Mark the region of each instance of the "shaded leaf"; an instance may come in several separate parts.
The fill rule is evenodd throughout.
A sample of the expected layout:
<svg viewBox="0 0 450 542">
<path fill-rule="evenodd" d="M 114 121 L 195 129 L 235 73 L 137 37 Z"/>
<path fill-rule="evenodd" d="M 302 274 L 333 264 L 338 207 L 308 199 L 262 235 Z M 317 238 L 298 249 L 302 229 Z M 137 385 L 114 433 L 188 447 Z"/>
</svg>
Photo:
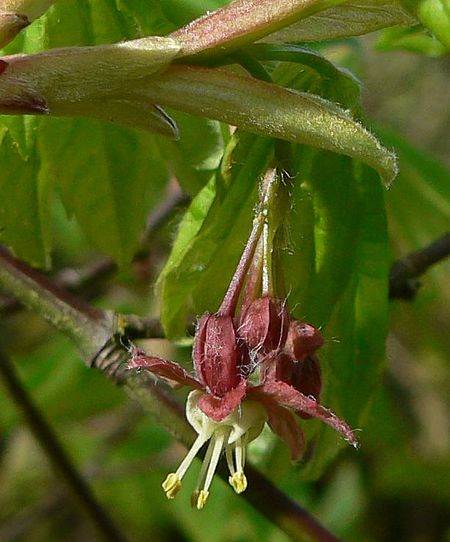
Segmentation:
<svg viewBox="0 0 450 542">
<path fill-rule="evenodd" d="M 412 28 L 389 28 L 384 30 L 381 34 L 376 44 L 376 49 L 380 51 L 393 51 L 402 50 L 421 54 L 432 57 L 439 57 L 445 55 L 447 51 L 444 45 L 433 36 L 429 34 L 427 30 L 420 26 Z"/>
<path fill-rule="evenodd" d="M 45 214 L 40 211 L 48 208 L 47 193 L 47 183 L 37 174 L 34 162 L 37 158 L 33 155 L 26 157 L 20 154 L 17 143 L 6 128 L 2 127 L 0 131 L 1 165 L 2 173 L 0 177 L 0 239 L 14 248 L 14 252 L 18 257 L 26 259 L 35 266 L 44 266 L 48 263 L 50 244 L 48 225 Z"/>
<path fill-rule="evenodd" d="M 374 0 L 363 0 L 361 3 L 349 2 L 326 9 L 264 38 L 268 42 L 304 42 L 329 40 L 361 35 L 392 26 L 410 26 L 418 22 L 398 1 Z"/>
<path fill-rule="evenodd" d="M 387 246 L 387 232 L 382 189 L 371 170 L 346 157 L 298 146 L 294 150 L 296 178 L 293 188 L 293 203 L 286 235 L 286 248 L 283 255 L 288 301 L 296 317 L 320 327 L 326 342 L 320 356 L 324 385 L 323 402 L 357 429 L 363 426 L 370 400 L 377 388 L 384 359 L 384 346 L 387 329 L 387 281 L 389 260 Z M 308 421 L 304 426 L 310 442 L 314 440 L 314 453 L 300 474 L 306 478 L 317 478 L 336 455 L 342 445 L 331 432 L 325 431 L 315 423 Z M 320 87 L 328 98 L 330 91 L 339 95 L 340 88 Z M 364 448 L 364 433 L 357 436 Z M 352 93 L 347 96 L 344 91 L 342 97 L 352 100 Z"/>
<path fill-rule="evenodd" d="M 387 203 L 392 233 L 392 240 L 395 246 L 400 245 L 405 250 L 414 251 L 431 243 L 434 239 L 448 231 L 448 218 L 450 214 L 450 170 L 426 153 L 415 148 L 401 137 L 389 131 L 377 129 L 384 140 L 395 146 L 398 151 L 401 166 L 398 180 L 388 194 Z"/>
</svg>

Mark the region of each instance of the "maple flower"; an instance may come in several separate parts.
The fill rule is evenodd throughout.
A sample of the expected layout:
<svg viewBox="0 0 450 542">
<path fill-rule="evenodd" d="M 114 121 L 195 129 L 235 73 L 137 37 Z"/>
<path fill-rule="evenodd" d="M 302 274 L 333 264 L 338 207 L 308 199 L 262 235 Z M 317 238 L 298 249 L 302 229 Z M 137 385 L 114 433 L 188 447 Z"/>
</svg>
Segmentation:
<svg viewBox="0 0 450 542">
<path fill-rule="evenodd" d="M 318 402 L 321 386 L 320 368 L 315 352 L 324 342 L 319 331 L 311 325 L 291 319 L 284 303 L 267 294 L 255 299 L 251 296 L 243 301 L 241 315 L 237 317 L 236 312 L 245 280 L 253 280 L 248 275 L 260 238 L 266 215 L 263 208 L 256 216 L 250 236 L 226 294 L 217 313 L 206 313 L 198 320 L 193 347 L 194 374 L 191 374 L 175 362 L 148 355 L 142 350 L 133 347 L 128 368 L 148 371 L 164 379 L 192 388 L 186 403 L 186 417 L 198 436 L 176 471 L 169 474 L 162 485 L 167 497 L 172 500 L 181 488 L 182 479 L 201 448 L 207 446 L 196 488 L 192 496 L 192 504 L 199 509 L 203 508 L 208 498 L 213 477 L 223 451 L 230 471 L 229 482 L 237 493 L 243 492 L 248 485 L 244 472 L 248 444 L 260 435 L 265 423 L 289 446 L 292 459 L 299 459 L 304 449 L 304 435 L 294 415 L 319 419 L 337 431 L 352 445 L 358 445 L 350 426 Z"/>
<path fill-rule="evenodd" d="M 169 499 L 174 498 L 180 489 L 182 479 L 200 449 L 209 442 L 192 501 L 198 509 L 202 509 L 207 500 L 211 483 L 221 455 L 224 450 L 230 474 L 229 482 L 237 493 L 244 491 L 247 485 L 244 469 L 248 444 L 260 434 L 266 422 L 288 445 L 293 459 L 298 459 L 303 451 L 304 443 L 303 433 L 293 414 L 317 418 L 341 433 L 346 440 L 356 447 L 357 441 L 350 427 L 333 413 L 321 405 L 315 397 L 306 395 L 297 389 L 296 366 L 286 353 L 278 352 L 272 357 L 275 369 L 262 374 L 259 384 L 252 384 L 249 380 L 250 372 L 248 351 L 238 337 L 233 317 L 219 314 L 206 314 L 200 319 L 197 329 L 193 352 L 195 377 L 174 362 L 146 355 L 142 350 L 134 349 L 128 368 L 147 370 L 158 376 L 194 388 L 188 397 L 186 408 L 187 419 L 198 435 L 194 443 L 176 472 L 169 474 L 162 485 Z"/>
</svg>

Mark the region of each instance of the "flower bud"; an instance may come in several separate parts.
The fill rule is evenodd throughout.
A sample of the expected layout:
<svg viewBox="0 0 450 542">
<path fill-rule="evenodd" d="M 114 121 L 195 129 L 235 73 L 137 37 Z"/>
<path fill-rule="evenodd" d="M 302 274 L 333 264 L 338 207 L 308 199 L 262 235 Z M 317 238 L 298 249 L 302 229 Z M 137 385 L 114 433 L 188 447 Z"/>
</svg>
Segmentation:
<svg viewBox="0 0 450 542">
<path fill-rule="evenodd" d="M 263 355 L 283 347 L 287 334 L 289 322 L 289 315 L 283 303 L 278 299 L 272 298 L 268 296 L 264 296 L 255 300 L 246 308 L 241 316 L 239 330 L 239 336 L 245 343 L 250 350 L 254 350 Z"/>
<path fill-rule="evenodd" d="M 196 332 L 193 356 L 197 375 L 214 396 L 221 397 L 238 385 L 241 378 L 240 373 L 242 354 L 238 341 L 232 317 L 214 314 L 205 314 L 200 320 Z"/>
<path fill-rule="evenodd" d="M 300 362 L 295 361 L 286 354 L 282 353 L 276 357 L 275 363 L 276 363 L 274 372 L 275 380 L 282 381 L 290 385 L 298 391 L 307 396 L 312 396 L 319 402 L 322 384 L 320 364 L 317 356 L 313 355 L 308 356 Z M 305 419 L 311 417 L 306 414 L 298 414 Z"/>
<path fill-rule="evenodd" d="M 324 340 L 322 335 L 319 330 L 310 324 L 298 321 L 292 321 L 290 324 L 285 347 L 286 352 L 294 361 L 302 361 L 308 356 L 312 354 L 319 348 L 323 346 Z"/>
</svg>

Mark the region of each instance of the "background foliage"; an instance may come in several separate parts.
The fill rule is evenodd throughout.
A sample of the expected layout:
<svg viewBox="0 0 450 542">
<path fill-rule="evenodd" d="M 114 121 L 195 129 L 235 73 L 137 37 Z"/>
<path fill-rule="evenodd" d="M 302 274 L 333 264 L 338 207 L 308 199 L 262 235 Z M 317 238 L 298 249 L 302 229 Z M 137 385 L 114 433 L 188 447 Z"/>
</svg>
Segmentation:
<svg viewBox="0 0 450 542">
<path fill-rule="evenodd" d="M 292 146 L 294 161 L 293 203 L 280 257 L 286 269 L 290 304 L 296 315 L 322 327 L 327 342 L 322 359 L 325 384 L 324 402 L 362 430 L 362 451 L 339 450 L 339 439 L 330 431 L 307 421 L 310 455 L 302 465 L 291 467 L 284 447 L 267 434 L 252 450 L 254 462 L 286 491 L 319 515 L 332 530 L 347 540 L 444 540 L 449 509 L 449 446 L 445 400 L 449 344 L 447 308 L 450 296 L 445 263 L 429 272 L 415 302 L 387 302 L 387 273 L 392 260 L 434 240 L 448 228 L 450 194 L 445 127 L 450 99 L 445 72 L 447 61 L 391 51 L 399 47 L 399 37 L 385 32 L 372 38 L 340 40 L 314 46 L 338 67 L 351 69 L 365 83 L 361 98 L 383 143 L 399 152 L 401 172 L 390 192 L 384 192 L 374 171 L 347 157 L 302 146 Z M 188 317 L 216 308 L 242 249 L 256 199 L 255 180 L 273 154 L 273 141 L 236 131 L 233 135 L 221 124 L 174 112 L 182 138 L 177 142 L 92 120 L 2 116 L 0 123 L 1 142 L 0 215 L 2 241 L 28 262 L 55 270 L 80 267 L 109 255 L 119 264 L 119 272 L 101 288 L 98 306 L 146 315 L 160 313 L 169 338 L 182 337 Z M 217 480 L 212 501 L 201 515 L 193 513 L 182 499 L 166 503 L 159 486 L 165 472 L 177 461 L 183 450 L 128 401 L 118 389 L 83 367 L 73 346 L 28 312 L 3 319 L 2 342 L 14 358 L 27 387 L 65 441 L 79 467 L 90 476 L 97 491 L 132 540 L 284 540 L 284 536 Z M 1 392 L 1 540 L 75 540 L 93 536 L 90 527 L 53 474 L 5 393 Z M 92 45 L 152 34 L 165 34 L 220 2 L 161 0 L 149 9 L 143 0 L 65 1 L 59 3 L 8 46 L 7 52 L 33 52 L 64 45 Z M 325 63 L 312 65 L 311 53 L 295 64 L 267 66 L 275 82 L 330 99 L 361 118 L 359 81 Z M 144 263 L 130 264 L 140 245 L 146 218 L 173 189 L 173 175 L 192 200 L 185 214 L 180 211 L 152 237 L 151 255 Z M 151 342 L 148 347 L 189 363 L 189 349 L 182 343 Z M 415 90 L 404 94 L 396 76 L 400 72 Z M 431 111 L 417 128 L 417 111 Z M 389 322 L 387 363 L 384 347 Z M 158 276 L 158 296 L 152 287 Z"/>
</svg>

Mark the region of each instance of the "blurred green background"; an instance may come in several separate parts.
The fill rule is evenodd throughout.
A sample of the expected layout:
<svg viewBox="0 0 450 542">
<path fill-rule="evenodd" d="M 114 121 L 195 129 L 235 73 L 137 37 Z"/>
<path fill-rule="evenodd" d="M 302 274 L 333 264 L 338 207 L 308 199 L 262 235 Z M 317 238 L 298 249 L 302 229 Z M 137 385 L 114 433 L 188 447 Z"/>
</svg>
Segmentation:
<svg viewBox="0 0 450 542">
<path fill-rule="evenodd" d="M 414 301 L 392 301 L 386 365 L 362 438 L 361 450 L 344 450 L 317 482 L 301 481 L 281 448 L 264 449 L 265 440 L 255 443 L 250 453 L 255 464 L 283 489 L 319 517 L 334 533 L 349 541 L 386 541 L 427 542 L 450 540 L 450 446 L 448 401 L 450 336 L 449 332 L 450 268 L 448 260 L 430 269 L 422 279 L 422 286 Z M 29 312 L 22 311 L 1 317 L 1 346 L 10 354 L 26 387 L 61 438 L 71 458 L 90 481 L 101 501 L 132 541 L 284 541 L 287 537 L 238 497 L 219 479 L 214 480 L 213 495 L 203 513 L 191 510 L 184 495 L 169 503 L 159 487 L 167 472 L 179 462 L 185 451 L 121 392 L 97 373 L 85 368 L 71 343 Z M 332 45 L 326 53 L 334 60 L 350 57 L 352 66 L 364 83 L 363 100 L 368 115 L 383 133 L 384 141 L 399 150 L 401 174 L 387 195 L 392 261 L 433 241 L 448 230 L 450 145 L 449 122 L 450 101 L 449 58 L 428 58 L 408 52 L 377 51 L 377 34 Z M 0 541 L 96 541 L 96 531 L 54 472 L 4 388 L 0 386 Z M 117 274 L 106 283 L 95 301 L 99 306 L 139 314 L 155 314 L 157 309 L 152 284 L 166 258 L 182 213 L 178 213 L 154 235 L 152 255 L 145 263 Z M 80 267 L 100 256 L 86 250 L 86 241 L 75 222 L 68 224 L 62 208 L 55 208 L 54 268 Z M 152 347 L 187 360 L 189 351 L 162 343 Z M 186 486 L 194 486 L 195 470 L 187 476 Z"/>
</svg>

